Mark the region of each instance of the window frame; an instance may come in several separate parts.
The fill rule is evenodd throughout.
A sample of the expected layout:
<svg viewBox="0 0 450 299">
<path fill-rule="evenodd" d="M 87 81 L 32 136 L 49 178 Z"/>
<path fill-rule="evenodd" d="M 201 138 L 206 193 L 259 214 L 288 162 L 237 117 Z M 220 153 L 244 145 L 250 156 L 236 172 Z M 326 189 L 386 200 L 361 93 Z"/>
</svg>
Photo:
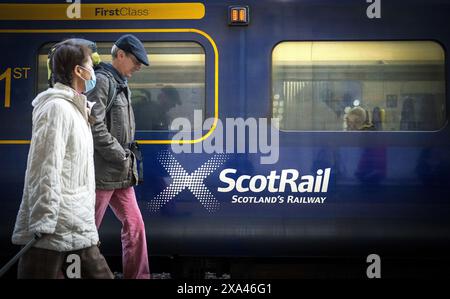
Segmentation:
<svg viewBox="0 0 450 299">
<path fill-rule="evenodd" d="M 214 39 L 206 32 L 199 29 L 189 28 L 162 28 L 140 29 L 132 28 L 130 29 L 59 29 L 31 30 L 27 33 L 48 34 L 56 34 L 55 39 L 49 35 L 46 42 L 40 44 L 35 55 L 36 66 L 38 66 L 39 52 L 43 45 L 48 44 L 50 40 L 62 40 L 74 37 L 75 33 L 79 37 L 94 40 L 97 42 L 113 42 L 120 36 L 127 33 L 135 34 L 144 42 L 169 42 L 173 41 L 177 42 L 194 42 L 199 44 L 204 49 L 205 55 L 205 101 L 204 112 L 210 117 L 214 119 L 213 124 L 208 131 L 202 129 L 197 131 L 192 129 L 191 134 L 195 139 L 172 140 L 176 131 L 157 131 L 145 132 L 139 131 L 135 134 L 150 134 L 151 139 L 139 138 L 137 135 L 135 139 L 139 144 L 193 144 L 201 142 L 210 136 L 216 130 L 219 117 L 219 53 L 217 45 Z M 100 39 L 92 38 L 89 34 L 100 34 L 104 33 Z M 38 82 L 37 75 L 36 80 L 33 86 L 36 92 Z M 139 37 L 146 34 L 145 38 Z M 108 40 L 110 33 L 112 35 Z M 31 141 L 27 140 L 28 144 Z M 210 103 L 213 103 L 210 107 Z"/>
</svg>

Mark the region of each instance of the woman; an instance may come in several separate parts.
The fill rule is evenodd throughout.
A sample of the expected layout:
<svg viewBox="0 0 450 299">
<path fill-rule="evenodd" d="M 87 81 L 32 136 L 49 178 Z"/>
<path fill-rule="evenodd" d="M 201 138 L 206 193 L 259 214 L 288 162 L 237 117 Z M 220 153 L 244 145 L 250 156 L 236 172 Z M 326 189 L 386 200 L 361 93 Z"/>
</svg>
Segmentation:
<svg viewBox="0 0 450 299">
<path fill-rule="evenodd" d="M 95 74 L 92 67 L 91 52 L 86 46 L 67 41 L 58 44 L 52 56 L 51 64 L 55 85 L 37 96 L 33 101 L 33 124 L 31 145 L 28 157 L 23 196 L 12 239 L 14 244 L 25 245 L 35 233 L 42 233 L 42 238 L 19 260 L 18 278 L 57 278 L 66 264 L 67 257 L 75 253 L 79 258 L 79 270 L 82 278 L 114 278 L 104 258 L 100 253 L 98 247 L 98 234 L 95 224 L 95 185 L 92 136 L 89 122 L 90 106 L 83 94 L 95 87 Z M 70 268 L 76 274 L 78 269 Z"/>
</svg>

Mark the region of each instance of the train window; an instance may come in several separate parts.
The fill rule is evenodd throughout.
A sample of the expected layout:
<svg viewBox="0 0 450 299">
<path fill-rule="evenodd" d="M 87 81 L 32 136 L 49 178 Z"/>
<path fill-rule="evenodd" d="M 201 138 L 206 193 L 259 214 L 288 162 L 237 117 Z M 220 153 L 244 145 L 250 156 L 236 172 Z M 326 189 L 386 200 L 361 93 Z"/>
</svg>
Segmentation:
<svg viewBox="0 0 450 299">
<path fill-rule="evenodd" d="M 143 42 L 149 54 L 150 67 L 143 66 L 141 71 L 135 73 L 129 81 L 129 85 L 132 92 L 132 103 L 136 121 L 136 130 L 141 131 L 168 131 L 172 120 L 179 117 L 190 119 L 192 125 L 197 123 L 193 121 L 194 110 L 204 110 L 205 102 L 205 51 L 200 44 L 193 42 Z M 39 55 L 39 62 L 38 89 L 39 93 L 47 88 L 47 54 L 53 43 L 49 43 L 40 48 Z M 111 53 L 112 42 L 97 42 L 97 46 L 102 62 L 111 62 Z M 201 129 L 193 126 L 193 130 Z"/>
<path fill-rule="evenodd" d="M 282 42 L 274 48 L 272 56 L 272 116 L 279 119 L 280 130 L 312 131 L 338 131 L 347 129 L 346 119 L 348 111 L 355 106 L 359 106 L 365 110 L 366 124 L 375 130 L 386 131 L 430 131 L 442 128 L 446 120 L 445 93 L 445 52 L 439 44 L 429 41 L 386 41 L 352 42 Z"/>
</svg>

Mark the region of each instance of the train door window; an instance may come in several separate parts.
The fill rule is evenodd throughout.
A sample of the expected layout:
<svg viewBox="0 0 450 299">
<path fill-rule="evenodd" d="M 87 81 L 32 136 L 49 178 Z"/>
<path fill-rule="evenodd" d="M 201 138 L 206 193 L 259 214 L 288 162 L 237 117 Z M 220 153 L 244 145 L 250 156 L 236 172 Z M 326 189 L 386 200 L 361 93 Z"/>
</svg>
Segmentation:
<svg viewBox="0 0 450 299">
<path fill-rule="evenodd" d="M 149 54 L 150 67 L 144 66 L 129 79 L 129 84 L 132 94 L 132 103 L 135 116 L 137 131 L 169 131 L 172 120 L 179 117 L 188 118 L 192 124 L 197 124 L 193 121 L 194 115 L 194 110 L 204 111 L 205 107 L 205 51 L 200 44 L 193 42 L 143 42 L 144 46 Z M 47 89 L 47 56 L 49 49 L 53 43 L 41 47 L 39 54 L 39 65 L 38 92 Z M 111 63 L 111 49 L 113 42 L 96 42 L 101 61 L 107 63 Z M 193 126 L 193 130 L 201 129 Z"/>
<path fill-rule="evenodd" d="M 274 48 L 272 56 L 272 116 L 279 119 L 280 129 L 299 131 L 335 131 L 346 130 L 346 119 L 348 111 L 356 105 L 366 110 L 365 120 L 374 130 L 387 131 L 429 131 L 441 129 L 446 121 L 445 92 L 445 57 L 443 48 L 437 43 L 429 41 L 386 41 L 352 42 L 282 42 Z"/>
</svg>

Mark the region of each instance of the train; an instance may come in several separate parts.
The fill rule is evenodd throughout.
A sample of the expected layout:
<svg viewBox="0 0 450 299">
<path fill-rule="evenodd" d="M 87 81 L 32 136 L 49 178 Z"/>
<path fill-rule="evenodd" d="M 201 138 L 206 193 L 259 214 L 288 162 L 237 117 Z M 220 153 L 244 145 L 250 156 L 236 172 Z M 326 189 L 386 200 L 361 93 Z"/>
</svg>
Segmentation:
<svg viewBox="0 0 450 299">
<path fill-rule="evenodd" d="M 22 195 L 27 156 L 31 137 L 31 101 L 48 83 L 47 56 L 52 44 L 73 37 L 95 41 L 101 61 L 111 61 L 110 48 L 122 34 L 131 33 L 141 39 L 149 54 L 150 65 L 129 80 L 137 124 L 136 138 L 143 153 L 144 181 L 134 189 L 146 226 L 150 263 L 158 257 L 243 258 L 265 259 L 321 257 L 347 257 L 375 253 L 388 256 L 420 255 L 427 257 L 446 256 L 450 242 L 450 143 L 447 50 L 450 46 L 449 2 L 441 0 L 398 0 L 392 1 L 332 0 L 162 1 L 121 0 L 115 1 L 83 0 L 77 17 L 76 2 L 49 0 L 40 2 L 21 0 L 22 6 L 0 0 L 0 191 L 0 255 L 6 259 L 18 249 L 10 240 Z M 104 256 L 121 256 L 120 224 L 109 211 L 99 231 Z M 368 131 L 350 131 L 345 126 L 346 112 L 356 105 L 363 108 L 375 129 Z M 174 101 L 162 96 L 167 89 L 171 90 Z"/>
</svg>

